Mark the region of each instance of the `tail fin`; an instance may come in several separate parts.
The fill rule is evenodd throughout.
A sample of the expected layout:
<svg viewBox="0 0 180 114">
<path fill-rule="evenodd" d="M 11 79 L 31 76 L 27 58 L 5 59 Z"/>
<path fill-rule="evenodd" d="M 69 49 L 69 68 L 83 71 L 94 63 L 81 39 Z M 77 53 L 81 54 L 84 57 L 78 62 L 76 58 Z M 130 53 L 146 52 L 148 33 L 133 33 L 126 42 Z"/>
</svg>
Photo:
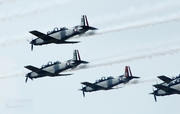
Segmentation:
<svg viewBox="0 0 180 114">
<path fill-rule="evenodd" d="M 73 60 L 81 61 L 80 55 L 78 50 L 74 50 L 73 53 Z"/>
<path fill-rule="evenodd" d="M 132 76 L 132 72 L 131 71 L 130 66 L 125 66 L 125 71 L 124 76 L 125 76 L 127 77 Z"/>
<path fill-rule="evenodd" d="M 87 17 L 86 15 L 82 15 L 81 20 L 81 26 L 89 26 L 88 22 Z"/>
</svg>

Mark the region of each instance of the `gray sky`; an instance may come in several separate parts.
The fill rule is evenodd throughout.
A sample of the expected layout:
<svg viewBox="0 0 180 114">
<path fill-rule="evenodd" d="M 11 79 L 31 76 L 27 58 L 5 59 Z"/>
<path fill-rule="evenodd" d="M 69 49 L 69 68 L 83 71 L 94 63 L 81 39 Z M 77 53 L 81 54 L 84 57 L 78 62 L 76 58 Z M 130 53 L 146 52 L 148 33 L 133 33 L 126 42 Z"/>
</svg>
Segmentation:
<svg viewBox="0 0 180 114">
<path fill-rule="evenodd" d="M 152 91 L 152 85 L 162 81 L 155 78 L 159 75 L 166 75 L 170 77 L 178 75 L 180 72 L 179 68 L 180 64 L 179 60 L 180 56 L 180 41 L 179 37 L 180 29 L 180 0 L 175 0 L 171 1 L 167 0 L 155 0 L 151 1 L 143 0 L 127 1 L 119 0 L 107 0 L 101 1 L 89 0 L 65 0 L 61 1 L 57 0 L 48 1 L 38 0 L 27 1 L 19 0 L 0 0 L 0 63 L 0 113 L 5 114 L 50 114 L 64 113 L 71 114 L 73 113 L 78 114 L 110 114 L 108 113 L 117 114 L 121 113 L 132 114 L 140 114 L 145 113 L 150 114 L 165 113 L 163 114 L 173 113 L 177 113 L 179 109 L 178 105 L 180 101 L 178 95 L 167 96 L 163 97 L 157 97 L 158 102 L 155 104 L 153 96 L 148 94 Z M 83 14 L 87 15 L 90 25 L 100 29 L 94 35 L 71 38 L 73 40 L 82 42 L 78 44 L 68 45 L 59 45 L 53 44 L 41 46 L 34 46 L 34 52 L 30 51 L 30 45 L 28 41 L 35 37 L 28 33 L 32 30 L 38 30 L 45 33 L 55 27 L 71 27 L 80 24 L 80 19 Z M 58 77 L 52 78 L 48 77 L 30 80 L 25 84 L 25 74 L 30 72 L 23 67 L 26 65 L 32 65 L 38 67 L 50 61 L 64 61 L 72 58 L 72 50 L 78 49 L 82 59 L 90 62 L 87 68 L 68 72 L 69 73 L 74 73 L 74 75 L 67 77 Z M 130 65 L 133 74 L 141 77 L 140 82 L 142 83 L 126 85 L 122 88 L 108 91 L 102 91 L 87 93 L 84 99 L 81 91 L 77 90 L 81 88 L 80 82 L 86 81 L 93 82 L 103 76 L 117 76 L 123 74 L 125 65 Z"/>
</svg>

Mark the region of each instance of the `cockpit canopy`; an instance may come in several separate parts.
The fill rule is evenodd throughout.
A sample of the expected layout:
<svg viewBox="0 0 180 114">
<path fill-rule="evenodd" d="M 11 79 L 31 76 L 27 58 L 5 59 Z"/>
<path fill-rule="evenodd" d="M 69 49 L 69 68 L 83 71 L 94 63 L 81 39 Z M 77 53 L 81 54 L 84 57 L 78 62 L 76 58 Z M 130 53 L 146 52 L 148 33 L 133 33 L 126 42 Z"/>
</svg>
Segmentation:
<svg viewBox="0 0 180 114">
<path fill-rule="evenodd" d="M 61 28 L 55 27 L 52 31 L 48 31 L 47 34 L 48 35 L 52 34 L 56 32 L 64 30 L 68 30 L 68 28 L 64 27 L 59 27 Z"/>
<path fill-rule="evenodd" d="M 170 86 L 174 85 L 175 84 L 180 83 L 180 78 L 176 78 L 176 79 L 170 82 L 169 85 Z"/>
<path fill-rule="evenodd" d="M 106 78 L 108 79 L 114 79 L 114 77 L 110 76 L 108 77 Z"/>
<path fill-rule="evenodd" d="M 95 81 L 95 83 L 101 82 L 105 80 L 112 79 L 115 77 L 110 76 L 106 78 L 106 77 L 103 76 L 102 78 Z"/>
<path fill-rule="evenodd" d="M 95 83 L 97 83 L 105 80 L 107 78 L 103 76 L 102 78 L 95 81 Z"/>
<path fill-rule="evenodd" d="M 180 73 L 178 76 L 172 77 L 172 79 L 175 79 L 180 78 Z"/>
<path fill-rule="evenodd" d="M 42 65 L 41 67 L 42 68 L 40 69 L 45 68 L 52 65 L 56 64 L 60 64 L 62 62 L 58 61 L 54 62 L 54 63 L 51 61 L 49 61 L 46 65 Z"/>
</svg>

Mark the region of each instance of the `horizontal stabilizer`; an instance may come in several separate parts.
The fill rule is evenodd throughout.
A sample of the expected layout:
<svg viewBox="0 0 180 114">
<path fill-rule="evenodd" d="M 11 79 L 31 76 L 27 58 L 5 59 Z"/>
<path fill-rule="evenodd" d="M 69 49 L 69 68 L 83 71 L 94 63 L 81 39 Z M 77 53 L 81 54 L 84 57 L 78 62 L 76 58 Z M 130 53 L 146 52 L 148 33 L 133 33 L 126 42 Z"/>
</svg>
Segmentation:
<svg viewBox="0 0 180 114">
<path fill-rule="evenodd" d="M 54 43 L 61 44 L 70 44 L 79 43 L 81 41 L 58 41 L 60 42 L 56 42 Z"/>
<path fill-rule="evenodd" d="M 55 74 L 52 76 L 51 74 L 51 77 L 60 76 L 64 76 L 73 75 L 71 74 Z"/>
<path fill-rule="evenodd" d="M 131 78 L 141 78 L 139 77 L 135 76 L 131 76 Z"/>
<path fill-rule="evenodd" d="M 84 29 L 93 30 L 97 30 L 99 29 L 94 27 L 88 26 L 80 26 Z"/>
<path fill-rule="evenodd" d="M 93 27 L 89 26 L 89 30 L 98 30 L 98 28 Z"/>
<path fill-rule="evenodd" d="M 81 63 L 88 64 L 90 62 L 84 61 L 80 61 Z"/>
</svg>

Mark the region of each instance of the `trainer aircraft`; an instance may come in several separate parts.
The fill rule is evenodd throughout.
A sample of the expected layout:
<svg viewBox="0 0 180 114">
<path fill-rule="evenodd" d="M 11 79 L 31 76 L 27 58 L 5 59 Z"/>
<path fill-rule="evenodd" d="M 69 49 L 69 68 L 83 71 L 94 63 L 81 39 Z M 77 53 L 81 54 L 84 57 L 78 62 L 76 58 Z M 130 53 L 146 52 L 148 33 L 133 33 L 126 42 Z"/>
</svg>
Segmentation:
<svg viewBox="0 0 180 114">
<path fill-rule="evenodd" d="M 30 41 L 31 46 L 31 50 L 33 50 L 33 45 L 41 45 L 53 43 L 58 44 L 68 44 L 79 43 L 79 41 L 68 41 L 66 40 L 76 35 L 80 35 L 80 36 L 84 34 L 86 31 L 91 30 L 97 30 L 97 28 L 89 26 L 88 22 L 87 17 L 86 15 L 83 15 L 81 19 L 81 24 L 73 27 L 71 28 L 62 27 L 60 28 L 57 27 L 52 30 L 54 31 L 48 31 L 46 34 L 38 31 L 37 30 L 33 30 L 29 32 L 37 37 L 37 38 L 31 40 L 33 41 Z"/>
<path fill-rule="evenodd" d="M 116 89 L 118 88 L 113 88 L 116 86 L 120 84 L 125 84 L 129 82 L 131 80 L 135 78 L 139 78 L 141 77 L 133 76 L 131 70 L 130 71 L 130 66 L 126 66 L 125 68 L 125 72 L 124 74 L 117 77 L 114 77 L 110 76 L 106 78 L 107 77 L 102 77 L 101 79 L 97 80 L 93 83 L 87 82 L 82 82 L 81 84 L 85 85 L 85 87 L 81 87 L 83 88 L 78 90 L 81 90 L 83 93 L 84 98 L 85 96 L 85 92 L 89 92 L 101 90 L 107 90 Z"/>
<path fill-rule="evenodd" d="M 89 62 L 81 60 L 78 50 L 74 50 L 73 55 L 73 59 L 68 60 L 64 62 L 57 61 L 55 62 L 48 62 L 48 64 L 46 65 L 42 65 L 41 68 L 38 68 L 31 65 L 25 66 L 25 68 L 26 68 L 32 71 L 33 72 L 31 72 L 26 75 L 26 79 L 25 81 L 26 83 L 29 77 L 32 81 L 33 78 L 39 78 L 47 76 L 53 77 L 58 76 L 63 76 L 72 75 L 70 74 L 58 74 L 61 72 L 71 68 L 72 69 L 76 68 L 79 65 L 83 63 L 86 64 Z"/>
</svg>

